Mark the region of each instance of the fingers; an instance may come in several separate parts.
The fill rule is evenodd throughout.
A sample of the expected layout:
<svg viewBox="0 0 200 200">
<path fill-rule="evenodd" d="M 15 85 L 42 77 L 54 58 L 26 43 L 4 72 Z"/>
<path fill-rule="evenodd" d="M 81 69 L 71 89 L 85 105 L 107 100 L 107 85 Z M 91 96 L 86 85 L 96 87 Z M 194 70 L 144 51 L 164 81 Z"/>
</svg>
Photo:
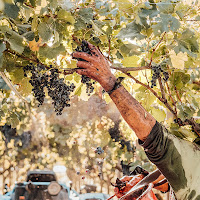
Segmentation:
<svg viewBox="0 0 200 200">
<path fill-rule="evenodd" d="M 85 68 L 85 69 L 93 67 L 92 66 L 92 64 L 88 62 L 82 61 L 78 61 L 77 63 L 77 67 L 81 68 Z"/>
<path fill-rule="evenodd" d="M 88 54 L 83 52 L 74 52 L 72 55 L 73 58 L 80 58 L 89 62 L 97 60 L 96 59 L 96 58 L 91 56 L 91 55 Z"/>
<path fill-rule="evenodd" d="M 90 48 L 91 52 L 93 52 L 97 55 L 95 56 L 100 56 L 101 54 L 101 53 L 98 48 L 93 45 L 92 44 L 88 42 L 88 47 Z"/>
<path fill-rule="evenodd" d="M 88 70 L 86 69 L 77 69 L 76 72 L 81 75 L 85 75 L 88 76 Z"/>
</svg>

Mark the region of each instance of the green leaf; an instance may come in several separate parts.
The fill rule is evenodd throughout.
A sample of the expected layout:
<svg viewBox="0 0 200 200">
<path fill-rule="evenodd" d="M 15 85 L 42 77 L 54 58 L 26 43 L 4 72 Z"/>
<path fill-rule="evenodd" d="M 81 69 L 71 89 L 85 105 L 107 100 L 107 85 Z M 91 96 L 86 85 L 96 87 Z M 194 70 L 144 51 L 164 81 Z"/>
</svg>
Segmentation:
<svg viewBox="0 0 200 200">
<path fill-rule="evenodd" d="M 178 116 L 184 121 L 184 120 L 189 119 L 194 116 L 195 111 L 193 107 L 189 105 L 185 105 L 181 104 L 182 105 L 178 105 L 177 107 L 179 110 Z"/>
<path fill-rule="evenodd" d="M 23 38 L 21 37 L 16 36 L 18 35 L 14 35 L 12 36 L 7 40 L 10 44 L 11 49 L 19 53 L 20 54 L 22 54 L 23 50 L 24 52 L 24 47 L 22 43 L 23 42 Z"/>
<path fill-rule="evenodd" d="M 136 39 L 141 40 L 145 38 L 146 36 L 141 34 L 142 26 L 138 24 L 135 23 L 135 21 L 132 22 L 126 25 L 126 28 L 121 29 L 117 36 L 118 38 L 125 39 L 129 38 L 133 40 L 133 39 L 138 38 Z"/>
<path fill-rule="evenodd" d="M 166 117 L 166 115 L 165 111 L 159 108 L 152 107 L 150 111 L 153 117 L 155 117 L 155 119 L 159 122 L 164 121 Z"/>
<path fill-rule="evenodd" d="M 3 53 L 6 49 L 6 48 L 5 44 L 1 41 L 0 42 L 0 58 L 3 54 Z"/>
<path fill-rule="evenodd" d="M 1 76 L 0 77 L 0 89 L 5 90 L 10 90 L 9 86 L 8 86 Z"/>
<path fill-rule="evenodd" d="M 158 21 L 158 23 L 153 25 L 152 26 L 153 31 L 156 36 L 157 36 L 163 33 L 164 32 L 169 32 L 170 30 L 174 32 L 178 30 L 180 28 L 180 24 L 179 20 L 172 16 L 173 15 L 167 14 L 160 14 L 160 17 L 158 17 L 157 16 L 156 21 Z"/>
<path fill-rule="evenodd" d="M 62 45 L 59 46 L 55 48 L 52 48 L 47 46 L 43 47 L 40 47 L 39 52 L 40 56 L 46 57 L 50 59 L 56 58 L 58 55 L 64 52 L 65 52 L 65 47 Z"/>
<path fill-rule="evenodd" d="M 29 41 L 30 41 L 34 40 L 35 34 L 34 36 L 34 32 L 30 31 L 28 32 L 23 34 L 24 37 Z"/>
<path fill-rule="evenodd" d="M 90 22 L 93 18 L 93 9 L 91 8 L 81 8 L 78 13 L 77 13 L 84 22 L 89 23 L 90 23 Z"/>
<path fill-rule="evenodd" d="M 14 18 L 12 19 L 16 19 L 18 16 L 18 14 L 20 10 L 18 6 L 14 4 L 11 4 L 5 3 L 4 13 L 9 17 Z"/>
<path fill-rule="evenodd" d="M 157 3 L 158 9 L 161 13 L 167 14 L 175 12 L 174 11 L 174 6 L 171 2 L 170 4 L 170 1 L 165 1 L 167 2 L 161 2 Z"/>
<path fill-rule="evenodd" d="M 15 113 L 13 112 L 10 116 L 10 121 L 12 128 L 16 128 L 16 127 L 19 123 L 20 122 L 18 117 L 17 113 Z"/>
<path fill-rule="evenodd" d="M 125 57 L 122 62 L 123 66 L 126 67 L 137 67 L 138 65 L 138 61 L 141 59 L 137 56 L 133 56 L 129 57 Z"/>
<path fill-rule="evenodd" d="M 82 88 L 83 84 L 81 84 L 76 90 L 74 94 L 75 95 L 80 96 L 82 91 Z"/>
<path fill-rule="evenodd" d="M 193 132 L 192 131 L 185 128 L 186 127 L 182 127 L 178 129 L 178 133 L 179 132 L 184 135 L 184 136 L 188 141 L 193 142 L 197 137 L 197 135 Z"/>
<path fill-rule="evenodd" d="M 36 0 L 29 0 L 32 6 L 35 7 L 36 5 Z"/>
<path fill-rule="evenodd" d="M 138 50 L 139 46 L 134 44 L 122 44 L 124 45 L 120 46 L 120 51 L 121 53 L 129 56 L 136 55 L 140 55 L 141 53 L 142 52 Z"/>
<path fill-rule="evenodd" d="M 71 24 L 74 24 L 75 23 L 75 19 L 74 18 L 71 14 L 70 12 L 63 10 L 59 10 L 57 16 L 59 19 L 63 19 Z"/>
<path fill-rule="evenodd" d="M 192 52 L 196 52 L 195 53 L 199 52 L 199 47 L 197 39 L 194 32 L 188 29 L 186 29 L 182 34 L 181 38 L 180 39 L 179 41 L 178 39 L 179 45 L 180 45 L 184 47 Z"/>
<path fill-rule="evenodd" d="M 11 49 L 19 53 L 19 54 L 23 54 L 22 53 L 24 49 L 23 41 L 23 37 L 17 33 L 6 26 L 0 26 L 0 30 L 5 34 L 6 39 L 5 39 L 10 45 Z"/>
<path fill-rule="evenodd" d="M 41 37 L 43 42 L 48 42 L 52 36 L 52 32 L 49 25 L 46 23 L 43 22 L 39 24 L 38 27 L 38 32 L 40 36 Z"/>
</svg>

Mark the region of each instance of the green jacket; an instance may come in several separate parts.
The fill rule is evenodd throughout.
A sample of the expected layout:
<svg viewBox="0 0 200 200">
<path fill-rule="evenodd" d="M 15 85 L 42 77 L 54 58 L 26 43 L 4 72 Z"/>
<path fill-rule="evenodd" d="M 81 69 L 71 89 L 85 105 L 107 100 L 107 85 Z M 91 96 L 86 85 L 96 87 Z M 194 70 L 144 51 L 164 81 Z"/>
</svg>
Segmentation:
<svg viewBox="0 0 200 200">
<path fill-rule="evenodd" d="M 167 129 L 157 122 L 156 123 L 151 132 L 148 136 L 146 140 L 143 142 L 139 140 L 140 145 L 142 145 L 149 160 L 157 166 L 158 168 L 168 180 L 174 191 L 176 195 L 177 200 L 200 200 L 200 149 L 198 145 L 192 143 L 179 138 L 171 134 Z"/>
</svg>

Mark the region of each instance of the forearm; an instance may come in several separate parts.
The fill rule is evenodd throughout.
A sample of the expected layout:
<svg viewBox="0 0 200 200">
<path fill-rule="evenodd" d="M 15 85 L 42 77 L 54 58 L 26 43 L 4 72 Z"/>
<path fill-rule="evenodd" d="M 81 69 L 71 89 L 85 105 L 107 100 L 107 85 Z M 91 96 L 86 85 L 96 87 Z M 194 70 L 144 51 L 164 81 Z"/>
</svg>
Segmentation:
<svg viewBox="0 0 200 200">
<path fill-rule="evenodd" d="M 119 87 L 119 88 L 112 92 L 110 96 L 113 101 L 116 105 L 121 114 L 124 119 L 128 124 L 134 131 L 139 139 L 143 141 L 144 141 L 151 131 L 156 122 L 152 115 L 149 114 L 136 99 L 133 98 L 123 86 Z"/>
</svg>

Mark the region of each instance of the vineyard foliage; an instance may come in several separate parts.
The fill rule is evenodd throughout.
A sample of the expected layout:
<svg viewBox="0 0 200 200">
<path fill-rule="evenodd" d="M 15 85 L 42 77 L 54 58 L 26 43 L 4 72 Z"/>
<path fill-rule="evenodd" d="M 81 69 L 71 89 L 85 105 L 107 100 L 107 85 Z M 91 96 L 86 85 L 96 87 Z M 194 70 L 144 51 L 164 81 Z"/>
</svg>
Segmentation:
<svg viewBox="0 0 200 200">
<path fill-rule="evenodd" d="M 105 147 L 104 151 L 108 153 L 108 170 L 119 163 L 116 157 L 124 156 L 129 160 L 133 154 L 127 151 L 128 147 L 123 152 L 114 143 L 108 132 L 109 128 L 119 121 L 120 117 L 107 94 L 103 92 L 103 88 L 96 82 L 94 86 L 94 91 L 89 97 L 86 93 L 85 85 L 81 83 L 81 76 L 75 73 L 76 61 L 72 59 L 71 54 L 84 39 L 98 47 L 111 64 L 111 68 L 116 77 L 125 77 L 123 84 L 126 88 L 157 120 L 165 125 L 176 135 L 189 141 L 198 143 L 200 134 L 200 56 L 199 48 L 200 36 L 200 6 L 197 1 L 165 0 L 151 0 L 147 1 L 141 0 L 93 0 L 81 1 L 59 0 L 0 0 L 0 80 L 1 98 L 0 111 L 1 125 L 9 124 L 21 134 L 26 130 L 32 132 L 32 148 L 40 143 L 39 152 L 44 144 L 49 145 L 53 152 L 59 153 L 72 168 L 72 160 L 75 167 L 80 160 L 72 159 L 82 152 L 84 162 L 90 160 L 92 166 L 92 159 L 87 150 L 92 144 Z M 64 82 L 71 82 L 77 87 L 71 94 L 70 108 L 64 108 L 62 116 L 54 116 L 52 102 L 47 93 L 43 105 L 37 108 L 38 103 L 33 95 L 29 72 L 25 77 L 23 68 L 31 63 L 45 65 L 43 71 L 48 73 L 49 68 L 54 68 L 58 71 L 60 78 L 64 78 Z M 125 140 L 134 140 L 133 133 L 122 120 L 120 130 Z M 28 156 L 30 150 L 18 149 L 23 155 Z M 106 151 L 106 146 L 113 148 L 112 152 Z M 44 121 L 37 120 L 43 115 Z M 82 145 L 82 150 L 77 148 Z M 111 153 L 116 152 L 115 157 Z"/>
</svg>

